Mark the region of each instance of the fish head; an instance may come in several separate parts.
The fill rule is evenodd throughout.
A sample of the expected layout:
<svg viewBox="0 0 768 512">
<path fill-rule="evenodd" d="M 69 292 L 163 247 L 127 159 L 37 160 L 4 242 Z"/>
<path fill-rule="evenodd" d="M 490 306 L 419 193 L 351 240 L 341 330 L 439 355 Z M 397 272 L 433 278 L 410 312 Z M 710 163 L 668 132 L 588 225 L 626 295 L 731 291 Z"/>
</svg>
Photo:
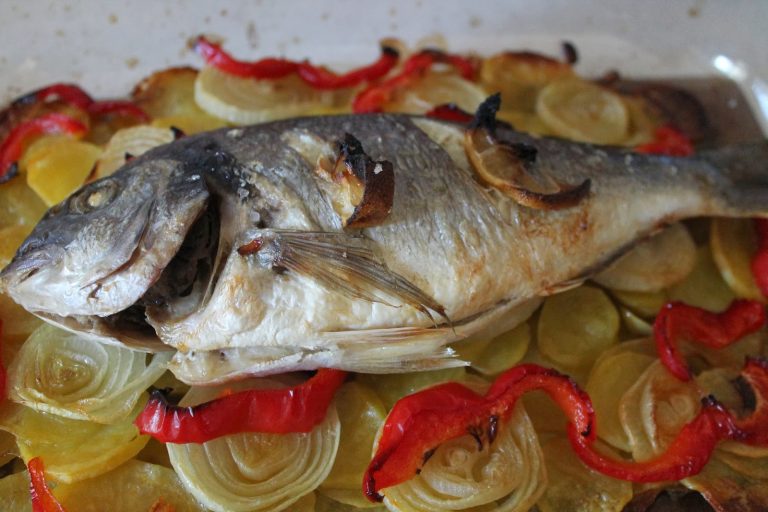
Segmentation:
<svg viewBox="0 0 768 512">
<path fill-rule="evenodd" d="M 197 174 L 185 172 L 183 164 L 169 159 L 136 159 L 114 174 L 86 185 L 49 210 L 20 247 L 10 264 L 0 272 L 0 292 L 5 291 L 18 303 L 30 311 L 55 314 L 60 316 L 83 315 L 107 316 L 128 308 L 157 280 L 162 270 L 177 251 L 191 225 L 206 208 L 208 193 L 204 180 Z"/>
</svg>

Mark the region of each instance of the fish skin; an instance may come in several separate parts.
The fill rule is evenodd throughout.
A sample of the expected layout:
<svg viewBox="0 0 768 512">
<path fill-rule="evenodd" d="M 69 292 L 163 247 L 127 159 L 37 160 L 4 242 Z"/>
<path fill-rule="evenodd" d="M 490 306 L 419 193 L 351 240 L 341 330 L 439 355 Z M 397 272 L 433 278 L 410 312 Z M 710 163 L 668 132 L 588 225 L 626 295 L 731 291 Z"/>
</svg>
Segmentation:
<svg viewBox="0 0 768 512">
<path fill-rule="evenodd" d="M 396 301 L 397 294 L 384 290 L 375 301 L 360 298 L 320 279 L 321 271 L 360 244 L 395 276 L 404 279 L 443 308 L 450 323 L 439 346 L 481 330 L 492 332 L 500 309 L 509 309 L 587 279 L 638 241 L 670 223 L 693 216 L 765 216 L 768 212 L 768 146 L 765 142 L 684 159 L 646 155 L 499 130 L 499 139 L 535 146 L 537 155 L 534 171 L 558 183 L 575 184 L 591 179 L 590 195 L 574 207 L 556 211 L 532 210 L 478 183 L 464 152 L 462 126 L 409 116 L 378 114 L 294 119 L 197 135 L 149 151 L 111 176 L 87 186 L 47 214 L 0 276 L 0 288 L 24 307 L 53 321 L 58 317 L 89 318 L 89 322 L 69 322 L 70 327 L 112 318 L 140 299 L 159 278 L 194 223 L 209 208 L 215 208 L 220 219 L 217 252 L 204 282 L 197 282 L 188 295 L 146 304 L 148 319 L 162 341 L 183 353 L 222 354 L 239 350 L 292 355 L 287 365 L 269 365 L 269 373 L 322 366 L 344 367 L 343 350 L 384 347 L 393 340 L 391 330 L 401 329 L 398 339 L 407 349 L 397 356 L 410 371 L 415 360 L 435 358 L 436 344 L 422 354 L 418 344 L 440 317 Z M 345 133 L 353 133 L 373 160 L 389 160 L 395 167 L 395 191 L 393 209 L 382 225 L 345 232 L 314 173 L 316 157 L 328 154 Z M 301 261 L 303 272 L 281 269 L 278 256 L 266 262 L 264 255 L 240 256 L 235 249 L 260 236 L 289 242 L 304 239 L 333 246 L 335 256 L 325 261 Z M 110 204 L 79 214 L 77 204 L 107 184 L 119 190 Z M 360 356 L 352 369 L 376 371 Z"/>
</svg>

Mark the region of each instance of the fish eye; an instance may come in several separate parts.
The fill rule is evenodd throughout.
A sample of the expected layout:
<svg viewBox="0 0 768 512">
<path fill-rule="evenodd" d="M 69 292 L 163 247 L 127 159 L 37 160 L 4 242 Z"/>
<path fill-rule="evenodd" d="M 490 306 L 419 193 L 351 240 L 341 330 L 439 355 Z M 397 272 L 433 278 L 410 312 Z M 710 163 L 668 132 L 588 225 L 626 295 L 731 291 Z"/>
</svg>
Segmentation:
<svg viewBox="0 0 768 512">
<path fill-rule="evenodd" d="M 114 198 L 118 188 L 116 183 L 112 180 L 106 180 L 96 183 L 89 187 L 83 189 L 71 197 L 68 205 L 71 212 L 81 214 L 85 214 L 103 207 L 109 204 Z"/>
</svg>

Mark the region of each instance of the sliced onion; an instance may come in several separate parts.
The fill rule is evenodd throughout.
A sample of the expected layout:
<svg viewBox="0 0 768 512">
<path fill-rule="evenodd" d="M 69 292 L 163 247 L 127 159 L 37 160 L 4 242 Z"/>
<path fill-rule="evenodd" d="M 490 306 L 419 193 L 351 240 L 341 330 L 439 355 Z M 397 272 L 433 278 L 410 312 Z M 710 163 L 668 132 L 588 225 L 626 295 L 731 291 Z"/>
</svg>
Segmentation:
<svg viewBox="0 0 768 512">
<path fill-rule="evenodd" d="M 73 419 L 87 420 L 108 424 L 125 419 L 135 407 L 143 392 L 162 375 L 172 354 L 163 353 L 152 356 L 125 348 L 100 343 L 44 324 L 32 333 L 9 368 L 9 385 L 11 397 L 16 401 L 37 409 Z M 152 357 L 151 362 L 147 363 L 147 357 Z"/>
<path fill-rule="evenodd" d="M 305 434 L 266 434 L 252 433 L 231 435 L 201 444 L 167 444 L 170 460 L 185 487 L 205 506 L 216 512 L 244 512 L 277 511 L 287 509 L 320 485 L 330 472 L 335 459 L 340 437 L 340 423 L 334 406 L 329 409 L 325 420 L 312 431 Z M 191 405 L 213 399 L 222 392 L 223 388 L 192 388 L 182 400 L 180 405 Z M 238 385 L 243 387 L 274 386 L 276 382 L 264 379 Z"/>
<path fill-rule="evenodd" d="M 95 179 L 110 175 L 125 164 L 128 156 L 136 157 L 155 147 L 172 142 L 176 138 L 173 130 L 152 126 L 142 125 L 119 130 L 112 136 L 96 166 Z"/>
<path fill-rule="evenodd" d="M 469 435 L 445 443 L 438 448 L 423 467 L 420 474 L 406 482 L 382 491 L 385 496 L 385 504 L 389 510 L 401 512 L 435 512 L 465 509 L 490 505 L 496 505 L 491 510 L 499 512 L 528 511 L 544 492 L 547 484 L 547 476 L 542 453 L 534 428 L 523 407 L 520 403 L 509 419 L 503 423 L 494 442 L 479 449 L 477 441 Z"/>
</svg>

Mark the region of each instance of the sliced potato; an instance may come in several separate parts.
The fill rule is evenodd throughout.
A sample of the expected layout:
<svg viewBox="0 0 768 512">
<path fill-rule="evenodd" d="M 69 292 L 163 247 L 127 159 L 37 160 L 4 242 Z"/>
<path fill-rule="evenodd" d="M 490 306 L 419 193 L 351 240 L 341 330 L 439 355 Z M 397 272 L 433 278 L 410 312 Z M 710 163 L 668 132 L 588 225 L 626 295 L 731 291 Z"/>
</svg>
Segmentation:
<svg viewBox="0 0 768 512">
<path fill-rule="evenodd" d="M 663 124 L 663 120 L 657 115 L 652 107 L 648 104 L 646 100 L 640 97 L 632 97 L 622 96 L 629 113 L 629 124 L 627 137 L 621 144 L 633 147 L 654 141 L 656 129 Z"/>
<path fill-rule="evenodd" d="M 605 287 L 618 290 L 649 293 L 658 292 L 681 281 L 693 270 L 696 260 L 696 246 L 686 227 L 678 222 L 654 236 L 640 243 L 609 267 L 592 278 Z"/>
<path fill-rule="evenodd" d="M 545 136 L 552 134 L 552 130 L 543 122 L 539 116 L 534 113 L 515 110 L 502 110 L 497 114 L 497 118 L 511 124 L 515 130 L 537 135 Z"/>
<path fill-rule="evenodd" d="M 733 219 L 720 218 L 711 220 L 710 245 L 713 257 L 722 277 L 737 296 L 753 300 L 766 301 L 755 282 L 751 269 L 751 260 L 757 250 L 757 244 L 756 235 L 752 219 Z"/>
<path fill-rule="evenodd" d="M 29 491 L 30 480 L 27 471 L 16 473 L 0 478 L 0 510 L 11 512 L 32 512 L 32 508 Z"/>
<path fill-rule="evenodd" d="M 98 146 L 88 143 L 68 138 L 59 138 L 49 143 L 37 146 L 27 153 L 26 158 L 27 182 L 30 188 L 49 206 L 59 203 L 82 185 L 90 175 L 96 162 L 101 155 L 102 151 Z"/>
<path fill-rule="evenodd" d="M 6 363 L 12 360 L 21 344 L 34 330 L 40 326 L 42 322 L 36 317 L 28 312 L 18 305 L 7 295 L 0 294 L 0 320 L 2 320 L 2 351 L 3 359 Z"/>
<path fill-rule="evenodd" d="M 478 105 L 484 101 L 488 95 L 484 90 L 474 83 L 463 78 L 454 72 L 429 71 L 422 77 L 398 92 L 395 98 L 384 106 L 384 111 L 391 112 L 404 112 L 418 114 L 424 113 L 441 104 L 453 103 L 463 110 L 472 113 L 477 109 Z"/>
<path fill-rule="evenodd" d="M 22 225 L 16 225 L 0 228 L 0 269 L 4 268 L 11 261 L 17 250 L 32 230 L 32 226 Z"/>
<path fill-rule="evenodd" d="M 545 86 L 554 81 L 574 77 L 574 72 L 570 65 L 545 56 L 529 52 L 505 52 L 483 60 L 480 72 L 480 82 L 485 89 L 491 93 L 500 92 L 502 99 L 502 111 L 511 110 L 526 112 L 534 111 L 538 93 Z"/>
<path fill-rule="evenodd" d="M 586 387 L 594 407 L 599 427 L 597 433 L 600 438 L 614 447 L 625 452 L 631 452 L 630 441 L 622 426 L 619 414 L 619 404 L 624 394 L 640 377 L 656 358 L 651 356 L 634 352 L 627 351 L 600 357 L 592 369 Z"/>
<path fill-rule="evenodd" d="M 20 225 L 34 226 L 38 222 L 45 212 L 47 208 L 45 204 L 33 190 L 27 185 L 26 180 L 20 176 L 0 185 L 0 228 L 9 226 Z"/>
<path fill-rule="evenodd" d="M 369 388 L 357 382 L 348 382 L 337 392 L 335 400 L 341 426 L 341 436 L 335 463 L 330 473 L 320 486 L 325 490 L 351 490 L 353 495 L 347 497 L 355 500 L 353 504 L 365 500 L 361 490 L 361 483 L 373 450 L 374 440 L 379 427 L 383 424 L 387 412 L 380 398 Z M 345 502 L 345 494 L 327 494 L 338 501 Z"/>
<path fill-rule="evenodd" d="M 465 381 L 467 374 L 465 368 L 459 367 L 440 370 L 384 375 L 363 374 L 357 375 L 357 380 L 373 389 L 382 400 L 387 409 L 391 409 L 399 399 L 425 388 L 449 381 Z"/>
<path fill-rule="evenodd" d="M 72 420 L 47 413 L 39 412 L 27 407 L 15 404 L 8 404 L 3 410 L 0 419 L 0 428 L 12 433 L 16 438 L 22 458 L 26 461 L 39 456 L 45 461 L 46 473 L 53 480 L 69 483 L 97 476 L 109 471 L 135 456 L 144 446 L 150 438 L 139 435 L 138 430 L 132 423 L 134 415 L 121 422 L 110 425 L 102 425 L 87 421 Z"/>
<path fill-rule="evenodd" d="M 712 458 L 700 473 L 681 481 L 685 486 L 701 493 L 716 510 L 740 510 L 749 511 L 768 510 L 768 458 L 754 458 L 729 454 L 720 450 L 716 450 Z"/>
<path fill-rule="evenodd" d="M 95 179 L 110 175 L 125 164 L 127 155 L 136 157 L 155 147 L 172 142 L 175 138 L 173 132 L 168 128 L 161 128 L 153 126 L 142 125 L 117 131 L 110 140 L 98 161 L 95 173 Z"/>
<path fill-rule="evenodd" d="M 151 126 L 166 129 L 175 128 L 179 129 L 186 135 L 190 135 L 217 129 L 229 125 L 225 121 L 217 119 L 207 115 L 199 116 L 183 115 L 172 116 L 157 118 L 152 121 Z"/>
<path fill-rule="evenodd" d="M 619 144 L 627 138 L 629 129 L 629 115 L 627 107 L 620 96 L 609 90 L 593 83 L 577 79 L 567 79 L 553 82 L 544 88 L 538 96 L 536 104 L 536 112 L 544 122 L 556 135 L 576 141 L 600 144 Z"/>
<path fill-rule="evenodd" d="M 722 277 L 715 263 L 709 247 L 704 246 L 697 250 L 696 264 L 690 274 L 681 282 L 671 287 L 668 291 L 670 300 L 682 301 L 688 304 L 713 311 L 723 311 L 735 297 L 733 293 Z"/>
<path fill-rule="evenodd" d="M 93 478 L 69 484 L 60 484 L 54 488 L 53 494 L 67 510 L 81 512 L 99 512 L 107 510 L 111 512 L 150 512 L 157 509 L 152 507 L 162 505 L 173 507 L 169 509 L 160 508 L 157 510 L 172 510 L 176 512 L 202 512 L 207 510 L 186 492 L 179 479 L 172 469 L 136 460 L 132 460 L 109 472 Z"/>
<path fill-rule="evenodd" d="M 630 501 L 633 495 L 632 484 L 603 475 L 587 467 L 575 454 L 566 438 L 558 436 L 543 444 L 542 448 L 545 459 L 549 481 L 545 493 L 537 503 L 540 512 L 582 511 L 587 512 L 619 512 Z M 618 457 L 617 453 L 612 456 Z"/>
<path fill-rule="evenodd" d="M 622 304 L 642 318 L 647 319 L 651 319 L 655 317 L 663 306 L 668 300 L 667 293 L 663 290 L 656 292 L 633 292 L 617 290 L 611 290 L 611 294 Z"/>
<path fill-rule="evenodd" d="M 472 368 L 487 376 L 495 376 L 520 362 L 527 351 L 531 340 L 531 331 L 528 323 L 524 322 L 512 330 L 493 338 L 475 358 L 470 359 Z"/>
<path fill-rule="evenodd" d="M 207 67 L 199 72 L 195 84 L 195 99 L 199 107 L 209 114 L 237 124 L 250 124 L 302 115 L 309 115 L 315 109 L 328 107 L 334 104 L 334 91 L 320 91 L 312 88 L 294 75 L 277 80 L 259 80 L 237 77 L 220 71 L 212 67 Z"/>
<path fill-rule="evenodd" d="M 619 317 L 617 310 L 607 295 L 602 290 L 588 286 L 582 286 L 547 298 L 542 308 L 538 325 L 538 348 L 544 356 L 565 368 L 588 369 L 600 354 L 618 341 Z"/>
</svg>

